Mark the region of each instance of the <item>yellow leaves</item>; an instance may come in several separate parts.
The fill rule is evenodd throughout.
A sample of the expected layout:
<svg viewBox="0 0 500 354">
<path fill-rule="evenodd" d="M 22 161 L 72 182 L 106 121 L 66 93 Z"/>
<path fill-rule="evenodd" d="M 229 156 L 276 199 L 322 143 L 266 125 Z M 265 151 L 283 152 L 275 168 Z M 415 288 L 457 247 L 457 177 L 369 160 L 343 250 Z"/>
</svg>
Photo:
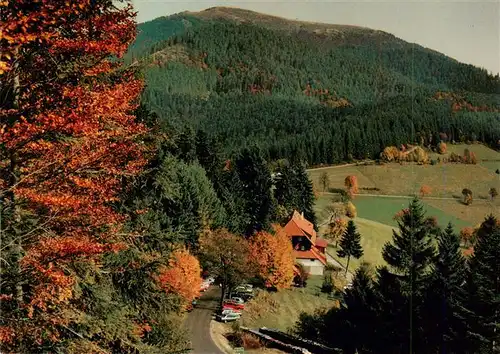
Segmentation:
<svg viewBox="0 0 500 354">
<path fill-rule="evenodd" d="M 201 270 L 199 262 L 188 250 L 182 249 L 173 252 L 169 261 L 169 265 L 160 269 L 156 278 L 159 286 L 167 292 L 177 294 L 183 298 L 186 304 L 190 302 L 199 295 L 202 281 L 201 276 Z"/>
<path fill-rule="evenodd" d="M 293 276 L 294 258 L 292 245 L 289 238 L 281 227 L 275 226 L 275 235 L 265 232 L 259 232 L 251 237 L 249 247 L 249 259 L 254 265 L 258 275 L 263 279 L 267 287 L 273 287 L 277 289 L 288 288 L 291 284 L 293 280 Z"/>
<path fill-rule="evenodd" d="M 0 60 L 0 75 L 2 75 L 7 72 L 10 68 L 8 64 L 5 62 Z M 4 125 L 2 128 L 2 134 L 4 130 Z"/>
</svg>

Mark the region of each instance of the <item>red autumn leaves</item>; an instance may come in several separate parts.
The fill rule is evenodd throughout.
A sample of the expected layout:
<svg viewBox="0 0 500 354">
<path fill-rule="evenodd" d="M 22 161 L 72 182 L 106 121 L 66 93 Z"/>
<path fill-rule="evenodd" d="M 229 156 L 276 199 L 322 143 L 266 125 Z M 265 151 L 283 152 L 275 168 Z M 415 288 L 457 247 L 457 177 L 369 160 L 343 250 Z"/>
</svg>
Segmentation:
<svg viewBox="0 0 500 354">
<path fill-rule="evenodd" d="M 147 151 L 140 139 L 147 130 L 135 121 L 134 113 L 143 85 L 132 73 L 118 68 L 121 62 L 111 62 L 107 58 L 121 56 L 135 37 L 134 15 L 129 7 L 119 9 L 106 0 L 17 0 L 0 2 L 2 18 L 0 69 L 3 104 L 0 116 L 1 169 L 0 186 L 6 207 L 14 211 L 14 216 L 4 223 L 7 230 L 15 229 L 22 215 L 36 215 L 41 226 L 28 231 L 29 237 L 20 236 L 14 240 L 17 262 L 25 279 L 24 289 L 16 287 L 15 301 L 30 319 L 21 326 L 14 320 L 0 329 L 4 337 L 13 340 L 6 332 L 28 337 L 38 343 L 45 340 L 38 328 L 44 328 L 45 338 L 57 340 L 60 327 L 66 325 L 78 311 L 71 302 L 75 297 L 74 286 L 78 280 L 72 265 L 82 262 L 98 268 L 103 254 L 125 248 L 130 241 L 119 236 L 125 216 L 118 213 L 112 205 L 125 190 L 127 179 L 139 174 L 147 160 Z"/>
</svg>

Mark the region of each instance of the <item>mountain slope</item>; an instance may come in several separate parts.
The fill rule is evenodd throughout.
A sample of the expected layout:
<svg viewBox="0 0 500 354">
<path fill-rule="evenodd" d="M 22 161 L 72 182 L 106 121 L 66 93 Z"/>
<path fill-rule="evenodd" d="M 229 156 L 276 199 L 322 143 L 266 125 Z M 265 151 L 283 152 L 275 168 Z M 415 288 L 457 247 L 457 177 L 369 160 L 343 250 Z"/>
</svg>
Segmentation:
<svg viewBox="0 0 500 354">
<path fill-rule="evenodd" d="M 385 145 L 413 142 L 442 132 L 456 140 L 477 138 L 494 145 L 500 138 L 500 119 L 498 115 L 499 79 L 491 76 L 484 70 L 460 63 L 439 53 L 404 41 L 384 32 L 360 27 L 299 22 L 234 8 L 212 8 L 198 13 L 185 13 L 157 19 L 140 25 L 141 31 L 135 44 L 131 47 L 128 59 L 140 61 L 144 67 L 148 86 L 143 98 L 148 106 L 172 126 L 201 129 L 225 141 L 226 152 L 231 155 L 246 145 L 259 145 L 270 159 L 298 156 L 313 164 L 376 156 Z"/>
</svg>

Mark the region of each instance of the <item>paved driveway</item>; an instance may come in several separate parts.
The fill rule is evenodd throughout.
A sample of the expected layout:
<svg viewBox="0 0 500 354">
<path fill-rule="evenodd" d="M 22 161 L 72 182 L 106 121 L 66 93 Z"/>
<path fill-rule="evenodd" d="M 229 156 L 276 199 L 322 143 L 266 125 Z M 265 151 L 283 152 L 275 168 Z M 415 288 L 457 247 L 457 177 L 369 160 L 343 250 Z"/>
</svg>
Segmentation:
<svg viewBox="0 0 500 354">
<path fill-rule="evenodd" d="M 212 315 L 217 307 L 218 301 L 220 298 L 220 288 L 216 286 L 212 286 L 198 301 L 196 306 L 190 314 L 189 314 L 185 324 L 190 334 L 193 351 L 191 352 L 194 354 L 224 354 L 212 341 L 210 333 L 210 324 L 212 319 Z"/>
</svg>

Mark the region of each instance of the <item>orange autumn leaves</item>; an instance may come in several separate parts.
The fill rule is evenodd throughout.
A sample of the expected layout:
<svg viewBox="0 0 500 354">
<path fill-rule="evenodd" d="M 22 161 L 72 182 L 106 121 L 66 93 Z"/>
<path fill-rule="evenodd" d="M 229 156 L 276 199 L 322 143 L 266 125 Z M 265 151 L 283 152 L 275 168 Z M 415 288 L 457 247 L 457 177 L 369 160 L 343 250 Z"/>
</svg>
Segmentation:
<svg viewBox="0 0 500 354">
<path fill-rule="evenodd" d="M 159 287 L 168 293 L 178 294 L 187 304 L 200 295 L 200 289 L 202 281 L 201 276 L 201 270 L 199 262 L 197 258 L 190 254 L 189 250 L 181 249 L 173 252 L 170 258 L 168 266 L 165 266 L 160 268 L 156 277 Z"/>
<path fill-rule="evenodd" d="M 249 259 L 254 265 L 258 276 L 263 280 L 266 287 L 270 287 L 278 289 L 289 288 L 293 280 L 293 276 L 294 258 L 292 245 L 288 236 L 280 226 L 274 226 L 275 234 L 262 231 L 257 233 L 251 237 L 249 244 Z"/>
<path fill-rule="evenodd" d="M 131 240 L 120 236 L 125 218 L 113 205 L 127 189 L 129 179 L 137 175 L 146 163 L 148 151 L 141 140 L 146 128 L 135 120 L 134 112 L 144 85 L 129 71 L 120 69 L 121 62 L 107 59 L 121 56 L 135 37 L 134 15 L 130 7 L 119 7 L 107 0 L 12 0 L 0 2 L 3 23 L 0 32 L 0 58 L 1 96 L 5 99 L 0 112 L 0 144 L 3 148 L 0 154 L 0 169 L 6 172 L 0 176 L 0 188 L 7 208 L 22 207 L 22 213 L 36 216 L 41 225 L 28 231 L 29 237 L 20 241 L 19 248 L 22 252 L 12 249 L 21 271 L 23 287 L 18 287 L 14 299 L 21 311 L 5 316 L 3 333 L 13 330 L 17 338 L 9 340 L 38 342 L 58 340 L 60 329 L 78 317 L 82 310 L 75 300 L 74 286 L 79 282 L 74 264 L 84 263 L 93 268 L 100 268 L 102 255 L 125 248 Z M 2 222 L 4 230 L 16 229 L 18 216 Z M 31 320 L 20 322 L 16 316 Z"/>
</svg>

